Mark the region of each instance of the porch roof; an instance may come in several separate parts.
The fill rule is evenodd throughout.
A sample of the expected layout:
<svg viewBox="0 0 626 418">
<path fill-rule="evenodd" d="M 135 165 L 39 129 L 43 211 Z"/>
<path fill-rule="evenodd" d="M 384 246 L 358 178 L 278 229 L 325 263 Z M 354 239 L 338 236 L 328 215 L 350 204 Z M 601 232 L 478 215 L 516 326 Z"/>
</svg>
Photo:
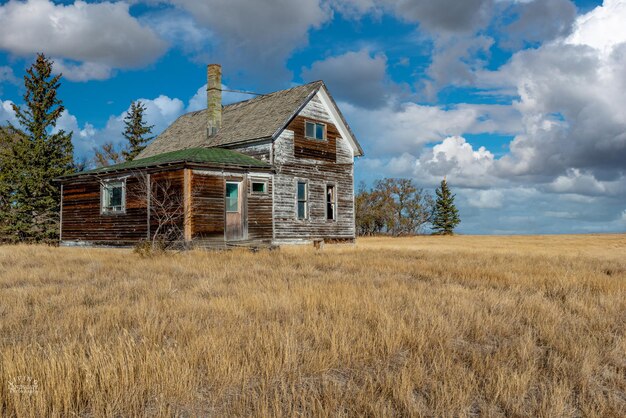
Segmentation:
<svg viewBox="0 0 626 418">
<path fill-rule="evenodd" d="M 239 167 L 267 169 L 272 168 L 270 164 L 247 155 L 231 150 L 220 148 L 205 148 L 199 147 L 168 152 L 148 157 L 125 162 L 109 166 L 101 167 L 91 170 L 75 173 L 61 177 L 60 179 L 93 174 L 104 174 L 115 171 L 147 168 L 165 164 L 184 163 L 190 163 Z"/>
</svg>

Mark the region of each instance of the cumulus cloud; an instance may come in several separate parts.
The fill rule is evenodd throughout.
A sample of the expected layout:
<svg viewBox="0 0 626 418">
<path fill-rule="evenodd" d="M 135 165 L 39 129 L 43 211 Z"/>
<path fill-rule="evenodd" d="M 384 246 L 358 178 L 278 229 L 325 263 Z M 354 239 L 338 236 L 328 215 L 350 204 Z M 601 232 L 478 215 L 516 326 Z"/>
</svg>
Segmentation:
<svg viewBox="0 0 626 418">
<path fill-rule="evenodd" d="M 427 106 L 408 102 L 397 106 L 388 106 L 378 109 L 366 110 L 347 103 L 339 103 L 340 107 L 350 123 L 357 136 L 366 148 L 366 152 L 381 157 L 392 154 L 405 152 L 415 154 L 426 144 L 439 142 L 450 136 L 457 136 L 467 133 L 489 133 L 511 135 L 519 131 L 521 124 L 518 110 L 509 106 L 462 104 L 445 108 L 441 106 Z"/>
<path fill-rule="evenodd" d="M 206 1 L 186 0 L 170 0 L 169 3 L 189 13 L 201 27 L 209 29 L 215 37 L 210 53 L 211 57 L 220 60 L 228 73 L 238 77 L 246 76 L 248 80 L 260 80 L 269 86 L 277 85 L 280 80 L 290 79 L 290 75 L 283 63 L 294 49 L 307 44 L 309 29 L 318 27 L 331 17 L 331 12 L 317 0 L 306 0 L 295 2 L 291 0 L 264 0 L 256 2 L 253 8 L 248 0 L 210 0 Z"/>
<path fill-rule="evenodd" d="M 129 14 L 129 5 L 123 2 L 115 2 L 87 3 L 79 0 L 70 5 L 56 4 L 48 0 L 33 0 L 21 1 L 11 0 L 0 8 L 0 48 L 19 56 L 28 56 L 41 51 L 55 58 L 72 60 L 84 64 L 78 65 L 71 65 L 61 62 L 68 78 L 80 80 L 86 79 L 91 75 L 100 78 L 109 75 L 112 68 L 137 68 L 152 62 L 165 52 L 167 45 L 150 28 L 143 26 Z"/>
<path fill-rule="evenodd" d="M 4 101 L 0 98 L 0 126 L 8 124 L 6 123 L 11 123 L 15 125 L 17 124 L 17 120 L 12 106 L 13 102 L 9 100 Z"/>
<path fill-rule="evenodd" d="M 19 80 L 15 76 L 12 68 L 7 66 L 0 66 L 0 84 L 4 82 L 8 82 L 10 83 L 17 84 Z"/>
<path fill-rule="evenodd" d="M 518 48 L 527 43 L 543 42 L 569 35 L 576 17 L 576 6 L 569 0 L 533 0 L 529 1 L 514 2 L 506 13 L 518 17 L 503 28 L 503 38 L 499 43 L 504 46 L 511 48 Z"/>
<path fill-rule="evenodd" d="M 351 18 L 359 18 L 366 14 L 372 14 L 379 15 L 385 12 L 393 14 L 404 21 L 417 22 L 430 32 L 446 32 L 450 33 L 471 32 L 488 23 L 494 8 L 495 0 L 467 0 L 463 1 L 449 0 L 432 1 L 428 0 L 335 0 L 331 1 L 334 9 Z"/>
<path fill-rule="evenodd" d="M 496 71 L 479 74 L 478 81 L 485 86 L 516 89 L 519 98 L 512 105 L 521 115 L 521 130 L 509 145 L 510 152 L 497 161 L 494 174 L 504 179 L 548 185 L 545 190 L 561 193 L 610 194 L 618 190 L 625 175 L 626 147 L 626 113 L 617 110 L 626 107 L 626 76 L 623 70 L 626 66 L 626 27 L 620 23 L 626 21 L 626 2 L 607 0 L 605 4 L 577 18 L 572 35 L 545 44 L 538 48 L 516 52 L 508 63 Z"/>
<path fill-rule="evenodd" d="M 380 108 L 385 105 L 400 92 L 402 88 L 389 80 L 387 74 L 387 58 L 384 53 L 373 54 L 366 49 L 358 51 L 352 51 L 336 56 L 329 57 L 323 60 L 314 62 L 310 68 L 303 68 L 302 77 L 307 81 L 324 80 L 332 93 L 338 100 L 346 101 L 357 106 L 368 109 Z"/>
<path fill-rule="evenodd" d="M 124 144 L 125 140 L 122 135 L 124 128 L 124 120 L 131 106 L 123 112 L 109 117 L 105 126 L 99 130 L 89 123 L 80 124 L 76 116 L 65 110 L 57 122 L 57 126 L 54 131 L 64 130 L 68 132 L 73 132 L 73 142 L 76 155 L 80 158 L 91 158 L 94 149 L 101 147 L 104 143 L 111 142 L 116 145 Z M 185 103 L 177 98 L 171 98 L 163 94 L 153 99 L 138 98 L 146 107 L 145 118 L 147 124 L 154 126 L 152 135 L 158 135 L 177 118 L 185 112 Z"/>
<path fill-rule="evenodd" d="M 480 209 L 491 208 L 491 209 L 500 208 L 503 206 L 503 199 L 504 195 L 502 191 L 497 189 L 492 189 L 490 190 L 472 190 L 467 197 L 468 204 L 473 207 L 480 208 Z"/>
</svg>

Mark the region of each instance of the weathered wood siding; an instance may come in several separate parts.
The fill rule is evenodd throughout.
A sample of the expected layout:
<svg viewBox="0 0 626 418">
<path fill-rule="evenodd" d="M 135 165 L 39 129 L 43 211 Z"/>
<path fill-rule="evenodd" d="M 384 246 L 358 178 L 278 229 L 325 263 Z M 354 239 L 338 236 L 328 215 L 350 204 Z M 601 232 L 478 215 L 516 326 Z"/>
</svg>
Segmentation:
<svg viewBox="0 0 626 418">
<path fill-rule="evenodd" d="M 247 186 L 246 188 L 247 196 L 248 239 L 253 240 L 258 240 L 271 241 L 273 237 L 272 199 L 273 187 L 273 182 L 271 177 L 257 177 L 250 175 L 247 181 Z M 262 194 L 256 193 L 252 193 L 252 182 L 261 181 L 267 183 L 266 193 Z"/>
<path fill-rule="evenodd" d="M 232 146 L 228 148 L 238 152 L 251 156 L 255 158 L 269 163 L 271 160 L 271 140 L 267 140 L 251 144 L 239 146 Z"/>
<path fill-rule="evenodd" d="M 275 241 L 308 240 L 317 238 L 334 239 L 353 239 L 355 235 L 354 218 L 353 153 L 348 140 L 340 136 L 336 126 L 322 101 L 316 95 L 300 112 L 288 127 L 274 142 L 273 159 L 276 171 L 274 179 L 274 237 Z M 309 220 L 297 220 L 296 211 L 296 189 L 298 180 L 307 181 L 309 186 L 308 196 Z M 328 141 L 324 143 L 304 138 L 304 123 L 306 119 L 314 121 L 320 121 L 327 124 Z M 326 219 L 326 188 L 328 184 L 335 185 L 337 196 L 337 215 L 334 221 Z"/>
<path fill-rule="evenodd" d="M 138 183 L 144 180 L 136 177 L 127 177 L 126 182 L 126 212 L 122 214 L 101 214 L 101 186 L 99 180 L 94 178 L 64 184 L 63 191 L 63 207 L 61 231 L 62 235 L 62 240 L 67 242 L 76 241 L 91 243 L 100 243 L 112 245 L 129 245 L 147 237 L 147 209 L 145 195 L 140 192 L 146 188 Z"/>
<path fill-rule="evenodd" d="M 297 159 L 311 159 L 335 163 L 337 158 L 337 140 L 340 136 L 339 132 L 336 128 L 335 125 L 324 120 L 315 119 L 298 115 L 286 128 L 294 132 L 294 157 Z M 318 122 L 324 123 L 326 126 L 327 139 L 323 141 L 310 139 L 305 137 L 305 121 Z"/>
<path fill-rule="evenodd" d="M 191 209 L 192 239 L 195 241 L 203 241 L 208 244 L 212 242 L 223 242 L 225 221 L 224 177 L 220 175 L 194 170 L 191 177 L 192 187 L 192 205 Z"/>
<path fill-rule="evenodd" d="M 191 209 L 192 239 L 201 245 L 216 245 L 225 242 L 225 180 L 242 181 L 242 188 L 241 199 L 244 221 L 245 239 L 252 240 L 271 240 L 273 235 L 272 200 L 272 194 L 273 186 L 272 177 L 266 174 L 223 173 L 212 171 L 193 170 L 191 179 L 192 185 L 192 204 Z M 267 183 L 266 193 L 262 194 L 252 193 L 251 187 L 252 181 L 261 181 Z"/>
<path fill-rule="evenodd" d="M 181 233 L 185 228 L 185 221 L 183 200 L 184 196 L 184 169 L 179 170 L 160 172 L 150 174 L 150 181 L 153 195 L 151 205 L 153 207 L 150 212 L 150 238 L 152 239 L 161 223 L 161 229 L 168 227 L 168 223 L 172 223 Z M 159 210 L 156 206 L 159 203 L 155 200 L 161 200 L 162 204 L 167 205 L 175 212 L 170 222 L 165 222 L 162 216 L 158 216 Z M 160 196 L 162 191 L 167 191 L 169 197 Z"/>
</svg>

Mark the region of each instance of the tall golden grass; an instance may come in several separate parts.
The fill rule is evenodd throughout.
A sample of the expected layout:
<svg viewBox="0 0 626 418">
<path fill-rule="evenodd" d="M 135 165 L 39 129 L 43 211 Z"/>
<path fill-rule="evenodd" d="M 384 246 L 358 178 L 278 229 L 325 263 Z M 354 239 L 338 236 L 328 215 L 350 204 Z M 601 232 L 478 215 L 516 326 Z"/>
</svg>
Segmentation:
<svg viewBox="0 0 626 418">
<path fill-rule="evenodd" d="M 622 235 L 548 237 L 433 237 L 361 239 L 354 247 L 328 246 L 322 251 L 301 247 L 254 253 L 243 251 L 183 253 L 144 259 L 126 250 L 55 248 L 36 246 L 0 247 L 0 416 L 385 416 L 626 416 L 626 236 Z"/>
</svg>

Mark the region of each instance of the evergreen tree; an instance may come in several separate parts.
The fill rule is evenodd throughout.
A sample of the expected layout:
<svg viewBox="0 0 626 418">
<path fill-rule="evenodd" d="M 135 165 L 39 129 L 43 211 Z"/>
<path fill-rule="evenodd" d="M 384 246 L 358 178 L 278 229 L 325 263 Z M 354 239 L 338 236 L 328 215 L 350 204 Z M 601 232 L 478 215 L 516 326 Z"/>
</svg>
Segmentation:
<svg viewBox="0 0 626 418">
<path fill-rule="evenodd" d="M 57 237 L 60 200 L 60 187 L 54 182 L 55 178 L 73 172 L 73 146 L 71 140 L 71 133 L 55 129 L 57 121 L 64 110 L 62 102 L 57 96 L 61 75 L 52 76 L 52 61 L 40 53 L 24 77 L 26 91 L 23 106 L 12 104 L 19 126 L 10 125 L 5 131 L 2 171 L 3 195 L 10 210 L 0 213 L 0 226 L 4 233 L 4 240 L 51 241 Z M 14 133 L 8 141 L 6 131 Z"/>
<path fill-rule="evenodd" d="M 132 102 L 131 107 L 124 120 L 125 128 L 123 135 L 128 141 L 127 149 L 122 151 L 122 155 L 125 161 L 133 160 L 142 150 L 146 148 L 148 142 L 154 138 L 153 136 L 149 136 L 151 133 L 154 126 L 148 126 L 146 121 L 144 121 L 144 115 L 147 109 L 143 103 L 139 102 Z"/>
<path fill-rule="evenodd" d="M 435 233 L 445 235 L 452 235 L 455 227 L 460 223 L 458 211 L 454 203 L 455 195 L 451 193 L 445 177 L 436 191 L 436 200 L 432 223 Z"/>
</svg>

